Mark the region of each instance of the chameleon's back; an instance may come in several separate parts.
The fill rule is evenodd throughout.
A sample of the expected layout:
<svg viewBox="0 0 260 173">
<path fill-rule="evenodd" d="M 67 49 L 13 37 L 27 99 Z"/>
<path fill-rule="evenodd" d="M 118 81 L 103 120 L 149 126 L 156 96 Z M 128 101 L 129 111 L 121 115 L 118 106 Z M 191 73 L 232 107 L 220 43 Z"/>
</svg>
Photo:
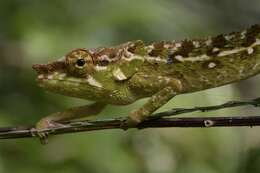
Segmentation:
<svg viewBox="0 0 260 173">
<path fill-rule="evenodd" d="M 82 115 L 92 115 L 100 112 L 106 104 L 115 104 L 120 105 L 129 104 L 140 98 L 151 96 L 151 98 L 139 109 L 130 113 L 126 122 L 123 122 L 122 127 L 131 127 L 141 122 L 166 103 L 177 94 L 196 91 L 215 87 L 239 80 L 247 78 L 260 72 L 260 26 L 256 25 L 240 33 L 233 33 L 226 35 L 221 35 L 203 40 L 188 40 L 180 42 L 163 42 L 155 43 L 146 47 L 142 41 L 130 42 L 115 47 L 92 49 L 75 49 L 59 60 L 46 64 L 36 64 L 32 67 L 38 72 L 37 80 L 40 86 L 48 90 L 65 95 L 75 97 L 93 100 L 97 102 L 92 105 L 77 107 L 64 112 L 58 112 L 44 118 L 37 123 L 36 128 L 40 130 L 52 127 L 61 127 L 55 123 L 82 117 Z M 40 132 L 38 135 L 45 141 L 46 134 Z"/>
<path fill-rule="evenodd" d="M 63 59 L 47 64 L 37 64 L 32 67 L 39 73 L 38 79 L 39 85 L 50 91 L 56 92 L 61 94 L 85 99 L 106 101 L 113 104 L 129 104 L 140 98 L 153 95 L 171 84 L 178 94 L 196 91 L 219 86 L 247 78 L 260 72 L 260 25 L 255 25 L 250 28 L 242 32 L 233 33 L 225 35 L 220 35 L 211 38 L 198 40 L 186 40 L 178 42 L 159 42 L 147 46 L 141 41 L 130 42 L 114 47 L 91 49 L 76 49 L 67 54 Z"/>
<path fill-rule="evenodd" d="M 191 92 L 208 88 L 212 88 L 247 78 L 260 73 L 260 25 L 255 25 L 250 28 L 242 32 L 238 32 L 225 35 L 221 35 L 203 40 L 186 40 L 179 42 L 165 42 L 155 43 L 146 47 L 147 52 L 149 52 L 149 56 L 146 58 L 148 66 L 152 66 L 153 71 L 159 75 L 170 76 L 179 79 L 183 84 L 185 88 L 185 92 Z"/>
</svg>

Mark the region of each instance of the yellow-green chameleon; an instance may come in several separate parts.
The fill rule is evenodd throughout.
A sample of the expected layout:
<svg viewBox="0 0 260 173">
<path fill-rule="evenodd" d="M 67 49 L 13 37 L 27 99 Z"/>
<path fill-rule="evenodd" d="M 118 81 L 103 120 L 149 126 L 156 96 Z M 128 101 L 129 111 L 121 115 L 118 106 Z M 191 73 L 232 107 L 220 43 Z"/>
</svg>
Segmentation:
<svg viewBox="0 0 260 173">
<path fill-rule="evenodd" d="M 52 114 L 40 120 L 36 125 L 36 129 L 41 130 L 47 128 L 59 127 L 61 122 L 85 116 L 98 114 L 107 104 L 120 105 L 126 105 L 132 103 L 141 98 L 151 97 L 143 106 L 129 114 L 128 119 L 121 127 L 134 126 L 144 120 L 176 95 L 198 91 L 216 87 L 247 78 L 260 73 L 260 25 L 255 25 L 246 30 L 204 39 L 200 39 L 177 41 L 164 41 L 146 45 L 141 40 L 129 42 L 114 47 L 91 49 L 82 48 L 73 50 L 59 60 L 46 64 L 37 64 L 32 66 L 38 73 L 37 83 L 46 90 L 69 96 L 96 101 L 93 104 L 69 109 L 65 111 Z M 44 137 L 47 135 L 40 132 L 39 137 Z"/>
</svg>

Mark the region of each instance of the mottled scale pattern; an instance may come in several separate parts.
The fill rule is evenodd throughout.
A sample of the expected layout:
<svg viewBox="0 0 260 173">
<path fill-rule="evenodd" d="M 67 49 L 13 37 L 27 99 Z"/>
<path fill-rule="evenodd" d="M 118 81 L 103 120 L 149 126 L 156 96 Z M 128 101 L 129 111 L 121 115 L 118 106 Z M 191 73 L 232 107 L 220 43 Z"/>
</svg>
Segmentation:
<svg viewBox="0 0 260 173">
<path fill-rule="evenodd" d="M 113 47 L 102 47 L 94 49 L 88 49 L 82 48 L 73 50 L 60 59 L 51 63 L 45 64 L 37 64 L 32 67 L 39 73 L 37 78 L 41 86 L 50 91 L 56 92 L 64 95 L 98 101 L 106 100 L 107 103 L 116 104 L 129 104 L 140 98 L 152 96 L 168 86 L 174 85 L 171 89 L 178 92 L 175 94 L 188 93 L 216 87 L 245 79 L 260 73 L 260 25 L 255 25 L 243 31 L 226 34 L 221 34 L 216 36 L 203 39 L 187 39 L 180 41 L 163 41 L 146 44 L 142 40 L 132 41 Z"/>
<path fill-rule="evenodd" d="M 198 39 L 178 41 L 161 41 L 146 45 L 140 40 L 132 41 L 113 47 L 102 47 L 94 49 L 77 49 L 72 51 L 65 56 L 66 62 L 60 61 L 46 65 L 38 65 L 37 70 L 46 73 L 59 66 L 66 66 L 66 64 L 74 64 L 80 58 L 84 58 L 87 63 L 86 68 L 79 70 L 72 65 L 68 69 L 69 72 L 77 76 L 86 77 L 95 73 L 95 71 L 106 71 L 108 67 L 115 66 L 116 70 L 112 72 L 116 76 L 116 80 L 126 80 L 130 76 L 139 71 L 148 71 L 145 73 L 151 73 L 164 76 L 169 76 L 180 79 L 185 84 L 187 92 L 205 89 L 215 87 L 246 78 L 259 73 L 260 69 L 260 51 L 260 25 L 254 25 L 249 28 L 241 32 L 233 32 L 229 34 L 221 34 L 214 37 L 210 37 L 203 39 Z M 130 64 L 136 60 L 140 60 L 139 64 Z"/>
<path fill-rule="evenodd" d="M 86 110 L 82 113 L 83 107 L 70 109 L 64 112 L 55 113 L 39 121 L 36 126 L 39 130 L 49 128 L 51 122 L 65 121 L 77 118 L 83 115 L 91 115 L 96 114 L 102 110 L 106 104 L 123 105 L 130 104 L 141 98 L 151 97 L 143 106 L 129 114 L 126 124 L 134 125 L 141 122 L 162 106 L 167 103 L 170 99 L 179 94 L 192 92 L 216 87 L 245 79 L 260 73 L 260 25 L 255 25 L 241 32 L 235 32 L 228 34 L 221 34 L 214 37 L 210 37 L 203 39 L 198 39 L 178 41 L 161 41 L 146 45 L 141 40 L 133 41 L 113 47 L 102 47 L 94 49 L 88 49 L 82 48 L 73 50 L 59 60 L 46 64 L 37 64 L 32 67 L 38 72 L 37 80 L 40 86 L 47 90 L 68 96 L 95 101 L 100 106 L 98 111 L 91 105 L 84 108 Z"/>
<path fill-rule="evenodd" d="M 260 65 L 260 29 L 259 25 L 255 25 L 250 28 L 241 32 L 235 32 L 225 35 L 219 35 L 215 37 L 210 37 L 206 39 L 196 40 L 186 40 L 178 42 L 167 43 L 164 47 L 166 47 L 169 53 L 167 62 L 172 64 L 171 68 L 163 67 L 168 69 L 169 74 L 179 76 L 181 75 L 182 80 L 186 82 L 189 90 L 199 90 L 207 88 L 215 87 L 239 80 L 247 78 L 260 72 L 259 63 Z"/>
</svg>

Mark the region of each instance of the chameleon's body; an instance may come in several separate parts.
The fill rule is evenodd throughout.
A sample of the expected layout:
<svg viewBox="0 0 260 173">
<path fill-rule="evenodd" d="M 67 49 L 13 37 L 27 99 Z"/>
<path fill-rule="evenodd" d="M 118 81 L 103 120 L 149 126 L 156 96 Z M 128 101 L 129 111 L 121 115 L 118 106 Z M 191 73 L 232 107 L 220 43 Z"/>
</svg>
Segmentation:
<svg viewBox="0 0 260 173">
<path fill-rule="evenodd" d="M 130 113 L 128 124 L 135 124 L 142 121 L 156 110 L 166 103 L 174 96 L 180 94 L 203 90 L 216 87 L 247 78 L 260 73 L 260 25 L 255 25 L 250 28 L 241 32 L 236 32 L 229 34 L 216 36 L 205 39 L 166 42 L 166 41 L 146 45 L 141 41 L 129 42 L 116 47 L 91 49 L 77 49 L 72 51 L 62 58 L 57 61 L 44 65 L 38 64 L 33 66 L 35 70 L 39 73 L 38 80 L 40 86 L 48 90 L 65 95 L 80 98 L 96 101 L 96 104 L 71 109 L 67 111 L 54 114 L 41 120 L 37 126 L 40 129 L 55 125 L 55 122 L 76 118 L 90 114 L 98 114 L 106 104 L 124 105 L 132 103 L 140 98 L 151 97 L 145 105 L 136 111 Z"/>
</svg>

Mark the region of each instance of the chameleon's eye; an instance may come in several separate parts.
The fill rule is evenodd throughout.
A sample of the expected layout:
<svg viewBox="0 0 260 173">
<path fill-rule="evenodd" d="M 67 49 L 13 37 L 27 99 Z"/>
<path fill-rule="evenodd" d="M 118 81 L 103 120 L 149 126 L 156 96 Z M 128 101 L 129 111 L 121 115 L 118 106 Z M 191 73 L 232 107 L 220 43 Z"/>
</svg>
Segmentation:
<svg viewBox="0 0 260 173">
<path fill-rule="evenodd" d="M 76 61 L 76 67 L 79 68 L 83 68 L 84 67 L 86 63 L 85 59 L 81 59 L 83 58 L 79 59 Z"/>
<path fill-rule="evenodd" d="M 68 71 L 70 75 L 80 76 L 84 76 L 92 72 L 93 70 L 93 60 L 91 54 L 87 51 L 89 50 L 83 49 L 77 49 L 70 52 L 70 53 L 66 55 L 66 66 Z"/>
</svg>

